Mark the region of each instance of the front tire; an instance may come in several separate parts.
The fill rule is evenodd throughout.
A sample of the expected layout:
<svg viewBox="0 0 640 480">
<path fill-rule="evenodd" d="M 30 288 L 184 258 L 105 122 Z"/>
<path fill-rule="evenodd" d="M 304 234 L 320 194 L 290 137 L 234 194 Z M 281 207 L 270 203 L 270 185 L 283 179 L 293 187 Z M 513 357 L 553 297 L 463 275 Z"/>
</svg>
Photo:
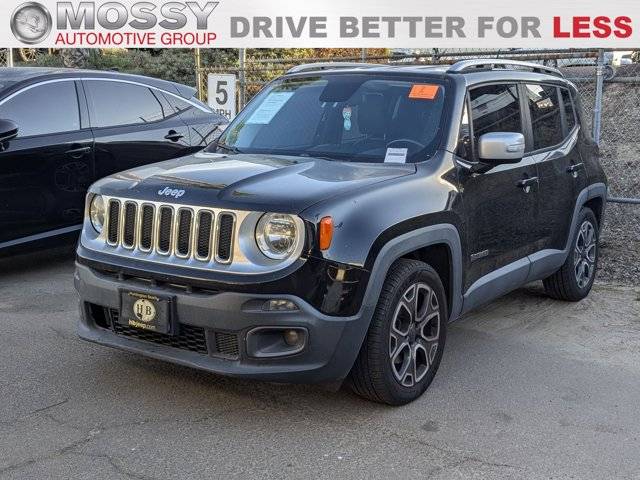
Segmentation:
<svg viewBox="0 0 640 480">
<path fill-rule="evenodd" d="M 445 345 L 448 315 L 445 291 L 439 276 L 431 266 L 416 260 L 400 259 L 392 265 L 386 279 L 366 337 L 348 379 L 348 384 L 355 393 L 370 400 L 391 405 L 401 405 L 409 403 L 422 395 L 433 379 L 439 366 Z"/>
<path fill-rule="evenodd" d="M 589 294 L 595 278 L 598 260 L 598 252 L 599 226 L 595 215 L 591 209 L 585 207 L 580 210 L 578 221 L 578 227 L 572 240 L 572 247 L 564 264 L 556 273 L 543 280 L 545 290 L 549 296 L 556 299 L 575 302 L 583 299 Z"/>
</svg>

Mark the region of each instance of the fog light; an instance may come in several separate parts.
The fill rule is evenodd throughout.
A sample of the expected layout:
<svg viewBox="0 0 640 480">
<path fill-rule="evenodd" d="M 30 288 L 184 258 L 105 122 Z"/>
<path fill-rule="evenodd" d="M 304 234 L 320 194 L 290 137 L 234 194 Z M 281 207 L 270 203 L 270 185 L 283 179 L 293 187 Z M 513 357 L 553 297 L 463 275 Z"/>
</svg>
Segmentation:
<svg viewBox="0 0 640 480">
<path fill-rule="evenodd" d="M 308 343 L 309 334 L 307 328 L 300 327 L 262 326 L 264 327 L 257 327 L 247 332 L 246 341 L 246 353 L 249 357 L 258 358 L 267 358 L 284 357 L 297 354 L 303 351 Z"/>
<path fill-rule="evenodd" d="M 264 302 L 263 309 L 269 311 L 294 311 L 298 310 L 297 305 L 291 301 L 283 299 L 274 299 Z"/>
<path fill-rule="evenodd" d="M 283 337 L 286 344 L 290 346 L 298 346 L 300 343 L 302 339 L 300 332 L 296 330 L 291 329 L 289 330 L 285 330 L 283 333 Z"/>
</svg>

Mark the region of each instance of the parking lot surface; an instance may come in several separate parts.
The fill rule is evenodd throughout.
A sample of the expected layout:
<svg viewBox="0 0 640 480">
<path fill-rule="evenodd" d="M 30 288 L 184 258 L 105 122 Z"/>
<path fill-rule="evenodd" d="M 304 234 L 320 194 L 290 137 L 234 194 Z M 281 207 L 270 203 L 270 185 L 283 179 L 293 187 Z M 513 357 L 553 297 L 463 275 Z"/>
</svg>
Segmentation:
<svg viewBox="0 0 640 480">
<path fill-rule="evenodd" d="M 82 342 L 76 337 L 77 305 L 72 283 L 73 259 L 69 254 L 43 254 L 0 261 L 0 478 L 120 478 L 124 479 L 209 478 L 521 478 L 640 478 L 640 288 L 597 284 L 589 298 L 575 305 L 546 299 L 538 285 L 520 290 L 451 324 L 444 359 L 432 386 L 422 398 L 406 407 L 392 408 L 366 402 L 344 390 L 334 393 L 318 387 L 267 384 L 229 379 Z"/>
</svg>

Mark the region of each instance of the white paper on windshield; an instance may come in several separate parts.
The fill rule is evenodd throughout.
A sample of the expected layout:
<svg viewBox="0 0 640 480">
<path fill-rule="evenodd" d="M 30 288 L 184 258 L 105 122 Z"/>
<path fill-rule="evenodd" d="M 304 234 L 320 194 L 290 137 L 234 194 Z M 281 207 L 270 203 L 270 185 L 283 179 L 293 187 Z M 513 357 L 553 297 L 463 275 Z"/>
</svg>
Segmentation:
<svg viewBox="0 0 640 480">
<path fill-rule="evenodd" d="M 293 95 L 293 92 L 272 92 L 267 97 L 257 108 L 246 122 L 248 124 L 260 124 L 265 125 L 270 123 L 271 121 Z"/>
<path fill-rule="evenodd" d="M 387 148 L 386 155 L 384 161 L 386 163 L 406 163 L 406 161 L 408 150 L 407 148 Z"/>
</svg>

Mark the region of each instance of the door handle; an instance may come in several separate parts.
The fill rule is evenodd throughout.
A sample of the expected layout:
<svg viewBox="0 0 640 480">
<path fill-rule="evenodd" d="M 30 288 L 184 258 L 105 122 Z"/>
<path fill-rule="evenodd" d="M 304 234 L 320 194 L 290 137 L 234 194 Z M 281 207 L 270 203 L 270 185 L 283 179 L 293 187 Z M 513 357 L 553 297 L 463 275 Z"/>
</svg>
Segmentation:
<svg viewBox="0 0 640 480">
<path fill-rule="evenodd" d="M 177 142 L 183 138 L 185 137 L 174 130 L 170 130 L 166 136 L 164 138 L 167 140 L 174 141 L 172 142 Z"/>
<path fill-rule="evenodd" d="M 75 158 L 79 158 L 83 156 L 91 151 L 91 147 L 89 146 L 85 146 L 87 147 L 83 147 L 71 148 L 72 149 L 66 151 L 65 154 L 69 155 Z"/>
<path fill-rule="evenodd" d="M 582 168 L 583 164 L 584 163 L 576 163 L 578 164 L 573 164 L 568 167 L 566 171 L 570 174 L 575 178 L 577 178 L 580 168 Z"/>
<path fill-rule="evenodd" d="M 538 178 L 536 175 L 535 177 L 531 177 L 525 178 L 522 179 L 517 182 L 516 186 L 523 189 L 525 193 L 529 193 L 531 189 L 531 186 L 538 183 Z"/>
</svg>

